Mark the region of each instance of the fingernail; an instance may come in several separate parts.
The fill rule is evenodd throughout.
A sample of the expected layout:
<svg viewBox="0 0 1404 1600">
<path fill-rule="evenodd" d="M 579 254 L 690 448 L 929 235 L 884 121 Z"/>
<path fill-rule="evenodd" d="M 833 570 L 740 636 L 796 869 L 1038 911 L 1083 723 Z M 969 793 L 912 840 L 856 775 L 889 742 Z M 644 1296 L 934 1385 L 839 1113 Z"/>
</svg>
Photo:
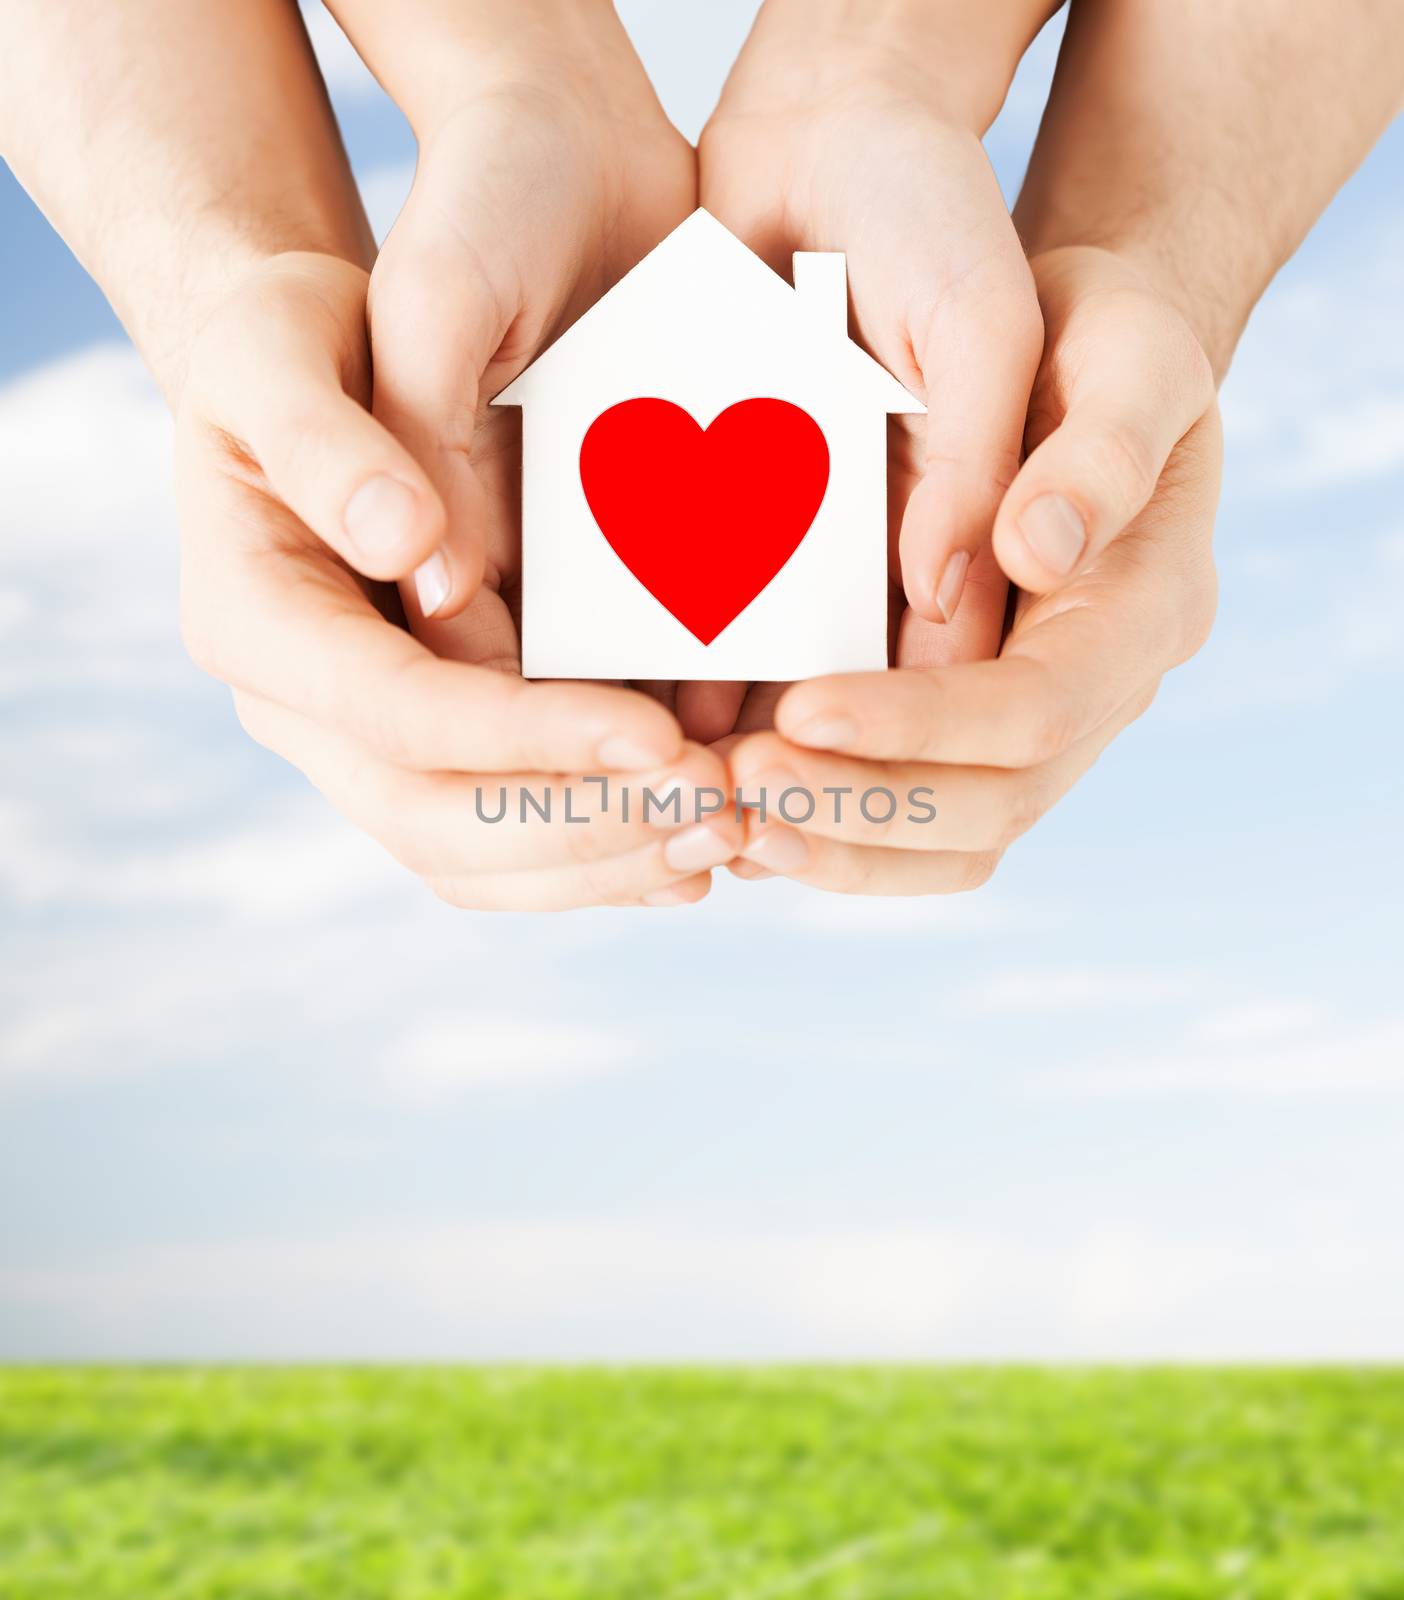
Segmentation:
<svg viewBox="0 0 1404 1600">
<path fill-rule="evenodd" d="M 808 747 L 827 749 L 846 749 L 857 742 L 859 730 L 855 721 L 847 717 L 818 717 L 804 724 L 799 731 L 790 736 L 795 742 Z"/>
<path fill-rule="evenodd" d="M 789 827 L 777 827 L 768 830 L 747 843 L 744 853 L 747 858 L 778 874 L 791 875 L 803 869 L 809 859 L 810 851 L 808 843 L 801 833 Z"/>
<path fill-rule="evenodd" d="M 693 827 L 669 839 L 664 848 L 664 860 L 670 868 L 677 871 L 696 872 L 722 865 L 735 854 L 735 847 L 705 823 Z"/>
<path fill-rule="evenodd" d="M 403 555 L 414 534 L 416 515 L 415 497 L 407 486 L 391 476 L 380 474 L 369 479 L 358 488 L 347 503 L 343 517 L 346 534 L 359 553 L 376 566 L 394 565 Z"/>
<path fill-rule="evenodd" d="M 414 571 L 414 580 L 419 606 L 424 617 L 431 617 L 443 606 L 449 595 L 451 584 L 447 561 L 442 551 L 436 551 Z"/>
<path fill-rule="evenodd" d="M 966 550 L 956 550 L 948 557 L 934 597 L 935 604 L 944 622 L 950 623 L 957 609 L 963 591 L 970 562 L 970 555 Z"/>
<path fill-rule="evenodd" d="M 727 864 L 729 872 L 737 878 L 746 881 L 757 881 L 774 876 L 768 869 L 763 867 L 757 862 L 753 862 L 741 857 Z"/>
<path fill-rule="evenodd" d="M 1070 573 L 1078 563 L 1087 539 L 1082 517 L 1070 501 L 1058 494 L 1045 494 L 1028 503 L 1018 520 L 1019 528 L 1029 546 L 1041 563 L 1051 571 L 1063 575 Z"/>
<path fill-rule="evenodd" d="M 678 756 L 678 747 L 675 742 L 669 748 L 651 747 L 637 738 L 626 736 L 612 736 L 603 740 L 597 748 L 598 763 L 608 769 L 629 770 L 636 771 L 658 766 Z"/>
</svg>

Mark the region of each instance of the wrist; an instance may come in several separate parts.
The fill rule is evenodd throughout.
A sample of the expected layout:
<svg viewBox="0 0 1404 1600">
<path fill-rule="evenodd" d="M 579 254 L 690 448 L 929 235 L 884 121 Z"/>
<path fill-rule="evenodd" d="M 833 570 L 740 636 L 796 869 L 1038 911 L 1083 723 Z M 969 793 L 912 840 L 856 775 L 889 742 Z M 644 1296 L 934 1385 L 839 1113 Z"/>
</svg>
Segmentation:
<svg viewBox="0 0 1404 1600">
<path fill-rule="evenodd" d="M 204 328 L 259 289 L 282 278 L 307 278 L 313 266 L 367 277 L 373 252 L 352 241 L 325 238 L 307 230 L 288 228 L 261 238 L 246 233 L 218 244 L 207 241 L 203 262 L 159 296 L 149 297 L 123 321 L 173 412 L 178 408 Z M 113 301 L 121 315 L 125 308 Z"/>
<path fill-rule="evenodd" d="M 995 0 L 975 5 L 966 0 L 765 0 L 722 99 L 776 102 L 807 106 L 872 86 L 921 104 L 944 119 L 982 136 L 999 111 L 1020 58 L 1050 11 L 1046 0 Z"/>
<path fill-rule="evenodd" d="M 1152 213 L 1122 219 L 1102 212 L 1093 217 L 1078 216 L 1073 209 L 1030 206 L 1022 195 L 1013 216 L 1030 259 L 1068 250 L 1094 250 L 1115 258 L 1134 272 L 1144 286 L 1170 305 L 1190 328 L 1210 364 L 1216 386 L 1222 382 L 1253 307 L 1271 273 L 1255 265 L 1251 242 L 1239 249 L 1230 234 L 1221 228 L 1212 240 L 1178 227 L 1161 227 Z"/>
<path fill-rule="evenodd" d="M 429 143 L 468 105 L 504 93 L 538 94 L 567 110 L 605 111 L 626 120 L 645 115 L 662 117 L 661 108 L 610 0 L 415 0 L 411 8 L 388 8 L 376 0 L 331 0 L 331 8 L 371 69 L 405 115 L 421 145 Z M 406 10 L 412 10 L 412 26 L 406 26 Z"/>
</svg>

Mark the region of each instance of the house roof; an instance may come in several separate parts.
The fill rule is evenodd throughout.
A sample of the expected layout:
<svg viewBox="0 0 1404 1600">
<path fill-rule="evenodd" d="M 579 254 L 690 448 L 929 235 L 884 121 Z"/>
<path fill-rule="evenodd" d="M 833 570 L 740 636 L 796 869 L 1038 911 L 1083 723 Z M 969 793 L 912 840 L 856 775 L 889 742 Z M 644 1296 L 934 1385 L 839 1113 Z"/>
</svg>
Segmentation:
<svg viewBox="0 0 1404 1600">
<path fill-rule="evenodd" d="M 696 284 L 727 285 L 729 298 L 740 292 L 766 302 L 767 317 L 788 319 L 804 329 L 805 337 L 832 343 L 835 360 L 843 366 L 843 381 L 886 413 L 921 413 L 925 406 L 846 334 L 846 319 L 841 313 L 833 323 L 815 317 L 815 307 L 802 303 L 802 296 L 711 214 L 700 208 L 679 225 L 494 398 L 492 404 L 523 405 L 537 382 L 551 372 L 562 352 L 589 333 L 590 328 L 644 290 L 677 278 L 680 293 L 691 292 Z"/>
</svg>

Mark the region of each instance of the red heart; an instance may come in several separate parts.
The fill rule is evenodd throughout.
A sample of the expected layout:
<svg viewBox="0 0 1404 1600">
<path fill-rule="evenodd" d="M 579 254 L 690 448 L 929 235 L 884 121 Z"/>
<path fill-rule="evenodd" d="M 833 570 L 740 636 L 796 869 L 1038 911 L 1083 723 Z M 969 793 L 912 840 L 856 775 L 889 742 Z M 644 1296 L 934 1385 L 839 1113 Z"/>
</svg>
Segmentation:
<svg viewBox="0 0 1404 1600">
<path fill-rule="evenodd" d="M 667 610 L 706 646 L 743 611 L 781 570 L 808 532 L 823 500 L 829 477 L 829 454 L 824 435 L 812 417 L 791 403 L 772 398 L 750 398 L 726 408 L 704 432 L 685 410 L 661 398 L 639 398 L 612 406 L 591 423 L 580 449 L 580 472 L 586 500 L 605 538 L 630 571 Z"/>
</svg>

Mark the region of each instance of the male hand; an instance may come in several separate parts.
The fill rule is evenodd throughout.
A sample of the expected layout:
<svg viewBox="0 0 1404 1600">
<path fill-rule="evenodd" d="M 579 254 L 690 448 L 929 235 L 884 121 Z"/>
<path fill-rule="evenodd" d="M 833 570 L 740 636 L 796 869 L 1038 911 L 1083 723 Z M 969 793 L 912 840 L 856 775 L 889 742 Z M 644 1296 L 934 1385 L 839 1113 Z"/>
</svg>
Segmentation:
<svg viewBox="0 0 1404 1600">
<path fill-rule="evenodd" d="M 935 628 L 909 615 L 897 647 L 900 671 L 821 678 L 794 686 L 779 699 L 774 731 L 743 738 L 730 754 L 735 781 L 749 795 L 762 785 L 768 793 L 768 822 L 750 826 L 742 875 L 778 872 L 838 892 L 907 894 L 968 889 L 987 881 L 1003 852 L 1084 774 L 1115 735 L 1150 705 L 1162 674 L 1200 648 L 1212 623 L 1216 593 L 1211 543 L 1222 441 L 1209 362 L 1183 318 L 1132 267 L 1103 249 L 1057 249 L 1031 262 L 1048 333 L 1029 412 L 1028 457 L 999 509 L 993 540 L 1005 569 L 1026 591 L 998 659 L 949 664 L 932 645 Z M 1027 536 L 1031 507 L 1051 495 L 1065 502 L 1086 533 L 1065 574 Z M 795 827 L 775 822 L 775 798 L 793 785 L 819 797 L 814 820 Z M 866 821 L 857 800 L 874 787 L 893 791 L 900 803 L 887 823 Z M 930 790 L 936 819 L 914 822 L 905 797 L 919 786 Z M 851 790 L 837 823 L 825 787 Z M 879 817 L 887 810 L 886 798 L 869 803 Z"/>
<path fill-rule="evenodd" d="M 239 716 L 251 735 L 298 766 L 336 804 L 451 903 L 489 909 L 549 909 L 600 903 L 679 904 L 702 897 L 710 883 L 708 869 L 734 855 L 740 831 L 727 814 L 691 826 L 693 789 L 727 782 L 718 756 L 684 742 L 673 716 L 644 695 L 602 685 L 524 683 L 501 645 L 473 641 L 470 618 L 459 623 L 462 655 L 494 666 L 442 659 L 406 631 L 394 585 L 387 583 L 448 538 L 440 495 L 413 457 L 368 411 L 370 368 L 365 329 L 366 273 L 334 256 L 298 254 L 272 258 L 253 272 L 206 322 L 192 349 L 177 418 L 177 486 L 182 532 L 182 614 L 187 645 L 198 663 L 234 687 Z M 649 816 L 638 790 L 644 783 L 657 795 L 677 784 L 682 806 Z M 388 504 L 400 510 L 401 543 L 372 538 Z M 553 806 L 550 825 L 517 804 L 522 787 Z M 562 823 L 565 787 L 586 826 Z M 494 818 L 501 786 L 507 789 L 507 817 Z M 634 789 L 627 820 L 621 802 L 621 782 Z M 612 773 L 608 792 L 582 779 Z"/>
</svg>

